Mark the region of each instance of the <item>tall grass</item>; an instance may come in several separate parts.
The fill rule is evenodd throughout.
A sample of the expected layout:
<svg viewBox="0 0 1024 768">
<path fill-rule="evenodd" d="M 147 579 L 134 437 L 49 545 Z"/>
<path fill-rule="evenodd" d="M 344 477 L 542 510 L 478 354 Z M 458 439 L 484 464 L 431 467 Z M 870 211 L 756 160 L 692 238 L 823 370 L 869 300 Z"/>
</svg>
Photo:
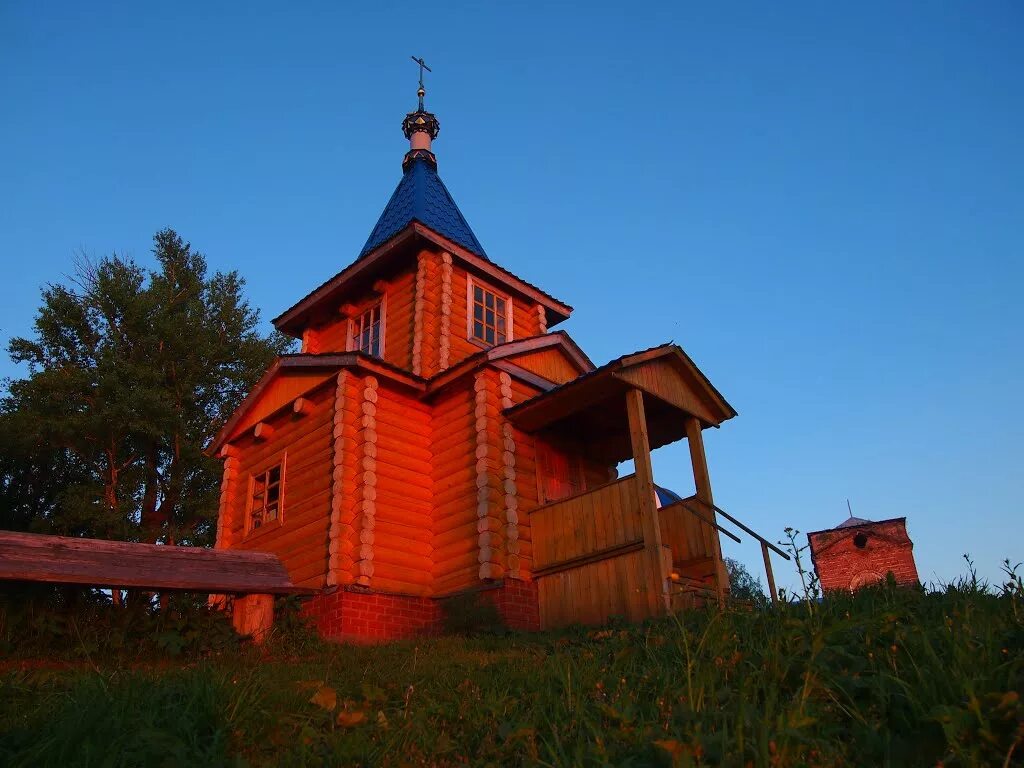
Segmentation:
<svg viewBox="0 0 1024 768">
<path fill-rule="evenodd" d="M 933 592 L 882 586 L 812 604 L 800 602 L 767 609 L 694 612 L 642 625 L 573 630 L 546 635 L 440 639 L 375 647 L 305 646 L 295 651 L 282 642 L 270 654 L 251 649 L 194 663 L 126 671 L 85 668 L 53 671 L 9 669 L 0 679 L 0 763 L 14 765 L 480 765 L 993 766 L 1022 764 L 1024 730 L 1024 589 L 1012 577 L 997 595 L 969 578 Z"/>
</svg>

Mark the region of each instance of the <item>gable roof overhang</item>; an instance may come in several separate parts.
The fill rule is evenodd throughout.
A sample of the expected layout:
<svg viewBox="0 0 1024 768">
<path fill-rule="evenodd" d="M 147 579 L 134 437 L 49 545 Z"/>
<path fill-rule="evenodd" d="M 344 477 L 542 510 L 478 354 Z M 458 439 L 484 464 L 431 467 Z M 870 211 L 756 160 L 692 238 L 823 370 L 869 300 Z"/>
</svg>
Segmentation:
<svg viewBox="0 0 1024 768">
<path fill-rule="evenodd" d="M 565 331 L 556 331 L 550 333 L 516 340 L 482 350 L 432 377 L 427 383 L 427 394 L 431 395 L 442 390 L 455 381 L 487 364 L 493 364 L 544 390 L 554 389 L 557 384 L 515 365 L 513 360 L 518 356 L 545 349 L 561 349 L 584 375 L 595 369 L 592 361 Z"/>
<path fill-rule="evenodd" d="M 448 252 L 468 269 L 478 275 L 485 277 L 520 296 L 543 306 L 549 328 L 568 318 L 572 311 L 571 307 L 491 261 L 470 251 L 433 230 L 417 220 L 413 220 L 405 227 L 379 246 L 358 259 L 273 320 L 273 324 L 279 331 L 298 337 L 312 315 L 322 310 L 323 304 L 337 299 L 362 283 L 370 284 L 390 265 L 417 245 L 428 243 Z"/>
<path fill-rule="evenodd" d="M 205 451 L 209 455 L 214 455 L 233 437 L 246 416 L 259 400 L 261 396 L 275 379 L 293 372 L 305 372 L 322 370 L 328 373 L 347 368 L 379 376 L 418 393 L 425 392 L 427 380 L 409 373 L 378 358 L 371 357 L 360 352 L 311 354 L 306 353 L 280 356 L 268 369 L 220 430 Z M 291 405 L 287 404 L 268 416 L 272 416 Z M 322 382 L 312 387 L 320 386 Z"/>
<path fill-rule="evenodd" d="M 738 414 L 678 345 L 668 344 L 618 358 L 586 374 L 506 410 L 506 417 L 526 432 L 545 432 L 570 438 L 587 445 L 594 456 L 615 463 L 632 458 L 632 446 L 626 409 L 626 391 L 635 388 L 643 391 L 650 449 L 654 449 L 685 437 L 685 420 L 690 416 L 696 417 L 703 428 L 716 426 Z"/>
</svg>

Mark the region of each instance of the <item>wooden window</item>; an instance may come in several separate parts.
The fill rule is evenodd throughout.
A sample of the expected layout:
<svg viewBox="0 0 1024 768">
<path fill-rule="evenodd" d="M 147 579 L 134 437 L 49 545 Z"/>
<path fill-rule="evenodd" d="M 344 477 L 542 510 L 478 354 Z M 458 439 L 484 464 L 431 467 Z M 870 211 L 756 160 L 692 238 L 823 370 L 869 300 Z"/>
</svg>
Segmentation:
<svg viewBox="0 0 1024 768">
<path fill-rule="evenodd" d="M 283 461 L 251 476 L 250 485 L 249 532 L 251 533 L 269 525 L 280 522 L 282 518 L 283 486 Z"/>
<path fill-rule="evenodd" d="M 512 304 L 510 299 L 495 292 L 470 278 L 467 281 L 467 333 L 469 339 L 491 346 L 505 343 L 512 340 Z"/>
<path fill-rule="evenodd" d="M 384 302 L 383 300 L 352 319 L 351 350 L 382 358 L 384 345 Z"/>
<path fill-rule="evenodd" d="M 540 498 L 539 503 L 543 504 L 584 493 L 586 486 L 582 457 L 569 451 L 563 450 L 538 440 L 536 444 L 537 473 Z"/>
</svg>

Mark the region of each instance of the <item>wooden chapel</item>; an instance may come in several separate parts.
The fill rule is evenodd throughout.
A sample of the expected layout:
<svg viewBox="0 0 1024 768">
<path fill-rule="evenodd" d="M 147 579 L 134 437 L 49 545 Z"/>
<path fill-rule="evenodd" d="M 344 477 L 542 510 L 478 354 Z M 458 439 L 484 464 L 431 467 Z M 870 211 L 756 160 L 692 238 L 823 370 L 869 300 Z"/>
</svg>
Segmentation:
<svg viewBox="0 0 1024 768">
<path fill-rule="evenodd" d="M 628 354 L 597 368 L 566 332 L 552 329 L 571 315 L 572 307 L 490 259 L 441 180 L 432 148 L 440 123 L 423 105 L 422 85 L 419 107 L 401 123 L 409 144 L 400 181 L 356 260 L 273 320 L 278 329 L 302 340 L 301 352 L 277 359 L 219 433 L 211 448 L 224 462 L 216 548 L 271 552 L 281 559 L 293 583 L 317 591 L 305 607 L 326 637 L 366 640 L 396 638 L 437 630 L 444 599 L 467 592 L 481 592 L 513 628 L 538 629 L 578 622 L 599 623 L 619 614 L 635 621 L 723 596 L 728 586 L 701 432 L 737 414 L 680 347 L 670 344 Z M 686 499 L 665 495 L 654 485 L 650 450 L 684 438 L 689 444 L 697 494 Z M 633 459 L 635 473 L 618 479 L 616 465 Z"/>
</svg>

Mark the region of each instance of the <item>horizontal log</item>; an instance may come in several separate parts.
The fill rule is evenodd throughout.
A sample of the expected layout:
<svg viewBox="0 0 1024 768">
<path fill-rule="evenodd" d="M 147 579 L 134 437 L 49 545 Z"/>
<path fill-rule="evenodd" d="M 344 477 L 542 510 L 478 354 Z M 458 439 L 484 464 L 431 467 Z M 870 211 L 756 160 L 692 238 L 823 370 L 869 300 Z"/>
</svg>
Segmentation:
<svg viewBox="0 0 1024 768">
<path fill-rule="evenodd" d="M 416 474 L 428 479 L 432 476 L 433 469 L 432 462 L 415 458 L 411 454 L 403 452 L 395 446 L 384 448 L 378 443 L 377 460 L 384 466 L 389 466 L 402 471 Z"/>
<path fill-rule="evenodd" d="M 411 583 L 396 579 L 389 578 L 386 576 L 375 575 L 372 582 L 372 587 L 375 592 L 379 592 L 426 597 L 433 594 L 432 584 L 423 584 Z"/>
<path fill-rule="evenodd" d="M 439 574 L 435 572 L 433 590 L 435 595 L 441 595 L 460 591 L 465 589 L 479 586 L 480 582 L 478 574 L 479 566 L 476 562 L 472 564 L 459 568 L 447 573 Z"/>
<path fill-rule="evenodd" d="M 433 576 L 429 562 L 425 567 L 418 567 L 414 565 L 408 565 L 388 559 L 374 558 L 375 575 L 385 578 L 399 580 L 411 584 L 431 585 Z"/>
<path fill-rule="evenodd" d="M 421 521 L 427 526 L 432 518 L 432 510 L 429 501 L 412 497 L 403 492 L 393 492 L 386 487 L 378 489 L 377 497 L 378 511 L 396 518 Z"/>
<path fill-rule="evenodd" d="M 435 563 L 442 563 L 453 558 L 472 555 L 474 559 L 479 549 L 479 544 L 477 540 L 477 534 L 474 529 L 463 538 L 454 540 L 442 546 L 435 546 L 432 556 Z"/>
<path fill-rule="evenodd" d="M 479 565 L 477 561 L 476 552 L 474 552 L 434 562 L 432 569 L 435 590 L 440 591 L 451 587 L 443 583 L 454 574 L 472 575 L 475 580 Z"/>
<path fill-rule="evenodd" d="M 467 519 L 458 525 L 454 525 L 442 531 L 435 530 L 434 536 L 432 542 L 435 551 L 454 543 L 469 540 L 474 540 L 479 531 L 477 518 L 474 515 L 471 519 Z M 494 525 L 498 525 L 496 520 Z"/>
</svg>

